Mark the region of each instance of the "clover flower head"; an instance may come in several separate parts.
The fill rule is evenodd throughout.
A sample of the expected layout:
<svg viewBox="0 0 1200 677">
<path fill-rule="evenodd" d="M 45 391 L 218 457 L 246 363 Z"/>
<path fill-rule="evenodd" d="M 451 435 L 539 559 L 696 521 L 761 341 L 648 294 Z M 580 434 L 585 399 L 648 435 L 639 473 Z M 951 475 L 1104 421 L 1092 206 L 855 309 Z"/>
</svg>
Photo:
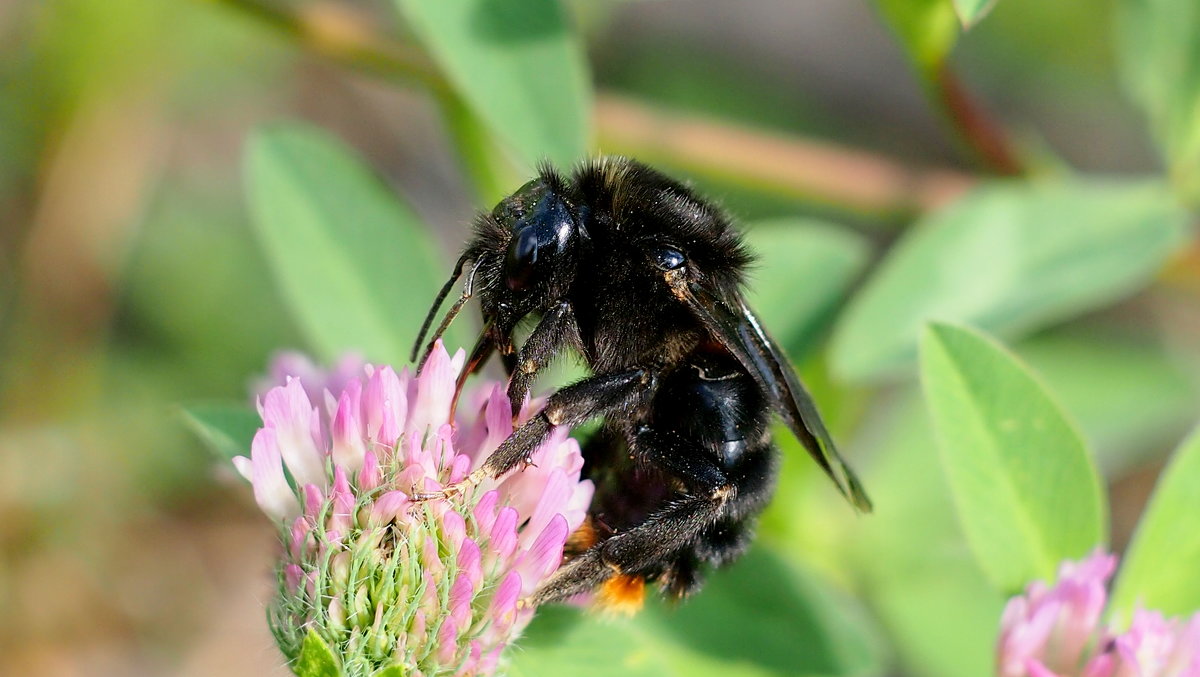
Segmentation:
<svg viewBox="0 0 1200 677">
<path fill-rule="evenodd" d="M 451 420 L 451 404 L 464 353 L 451 357 L 439 342 L 419 375 L 347 360 L 325 373 L 300 356 L 286 355 L 272 370 L 277 381 L 257 401 L 263 424 L 254 437 L 250 456 L 234 459 L 239 472 L 251 481 L 258 506 L 278 525 L 282 542 L 277 593 L 269 609 L 269 621 L 281 650 L 294 666 L 306 638 L 313 632 L 338 656 L 345 675 L 368 675 L 392 665 L 411 675 L 487 675 L 496 671 L 503 651 L 530 620 L 533 610 L 517 604 L 558 567 L 566 539 L 583 522 L 594 488 L 580 477 L 582 458 L 577 443 L 561 428 L 531 454 L 532 466 L 447 500 L 413 501 L 413 492 L 432 492 L 466 477 L 512 432 L 511 408 L 502 384 L 493 383 L 463 394 L 465 413 Z M 532 408 L 526 404 L 520 419 L 528 418 Z"/>
<path fill-rule="evenodd" d="M 1101 623 L 1107 600 L 1106 586 L 1116 567 L 1116 556 L 1097 550 L 1079 562 L 1066 561 L 1060 565 L 1057 582 L 1052 586 L 1040 581 L 1030 583 L 1024 594 L 1010 599 L 1003 614 L 997 648 L 997 674 L 1001 677 L 1200 677 L 1200 612 L 1189 619 L 1167 619 L 1157 611 L 1137 610 L 1127 631 L 1119 634 Z"/>
</svg>

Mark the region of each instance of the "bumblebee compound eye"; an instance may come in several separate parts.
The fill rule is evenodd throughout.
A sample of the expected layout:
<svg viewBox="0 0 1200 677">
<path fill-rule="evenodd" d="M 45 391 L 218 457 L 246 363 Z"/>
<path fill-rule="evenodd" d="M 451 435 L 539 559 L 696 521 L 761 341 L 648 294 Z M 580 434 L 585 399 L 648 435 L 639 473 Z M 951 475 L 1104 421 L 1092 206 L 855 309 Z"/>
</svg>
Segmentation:
<svg viewBox="0 0 1200 677">
<path fill-rule="evenodd" d="M 546 271 L 563 264 L 563 260 L 577 233 L 576 225 L 569 208 L 565 201 L 541 181 L 528 184 L 506 201 L 519 201 L 523 213 L 512 222 L 512 236 L 504 260 L 504 273 L 507 287 L 514 291 L 524 291 L 546 275 Z"/>
<path fill-rule="evenodd" d="M 683 253 L 673 247 L 665 246 L 659 246 L 652 250 L 651 255 L 652 259 L 659 268 L 664 271 L 673 270 L 683 267 L 686 263 L 686 259 Z"/>
<path fill-rule="evenodd" d="M 532 279 L 538 256 L 538 249 L 537 234 L 533 228 L 527 227 L 516 233 L 511 240 L 505 257 L 504 268 L 507 287 L 515 291 L 521 291 L 528 287 Z"/>
</svg>

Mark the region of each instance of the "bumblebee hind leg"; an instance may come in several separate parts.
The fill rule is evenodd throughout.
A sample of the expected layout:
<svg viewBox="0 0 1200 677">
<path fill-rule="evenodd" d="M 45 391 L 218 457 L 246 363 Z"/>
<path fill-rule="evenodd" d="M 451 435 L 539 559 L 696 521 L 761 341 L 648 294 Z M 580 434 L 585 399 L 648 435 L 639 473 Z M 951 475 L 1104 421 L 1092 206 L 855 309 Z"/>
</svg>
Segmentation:
<svg viewBox="0 0 1200 677">
<path fill-rule="evenodd" d="M 533 606 L 564 599 L 600 586 L 615 576 L 638 577 L 660 572 L 678 552 L 691 546 L 699 534 L 715 521 L 735 491 L 732 486 L 724 485 L 707 495 L 686 496 L 671 503 L 650 517 L 645 523 L 607 539 L 561 567 L 524 602 Z"/>
</svg>

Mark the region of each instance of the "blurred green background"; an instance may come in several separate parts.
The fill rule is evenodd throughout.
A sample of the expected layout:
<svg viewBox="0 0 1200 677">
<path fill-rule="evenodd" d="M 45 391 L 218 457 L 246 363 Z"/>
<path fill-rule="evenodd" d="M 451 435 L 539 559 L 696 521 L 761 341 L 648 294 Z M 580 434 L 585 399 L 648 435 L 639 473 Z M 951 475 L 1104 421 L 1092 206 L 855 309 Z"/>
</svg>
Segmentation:
<svg viewBox="0 0 1200 677">
<path fill-rule="evenodd" d="M 552 663 L 655 674 L 969 675 L 985 673 L 1002 598 L 983 583 L 954 518 L 904 342 L 865 345 L 860 341 L 931 312 L 962 315 L 1000 333 L 1042 375 L 1093 444 L 1111 493 L 1114 548 L 1124 547 L 1164 458 L 1200 413 L 1200 249 L 1195 242 L 1189 144 L 1174 137 L 1181 123 L 1151 104 L 1156 93 L 1120 86 L 1133 68 L 1122 3 L 1003 0 L 951 49 L 937 40 L 949 2 L 889 0 L 669 0 L 580 2 L 564 5 L 591 72 L 594 151 L 629 153 L 690 179 L 743 220 L 764 259 L 755 275 L 759 308 L 796 358 L 879 507 L 871 518 L 854 519 L 788 440 L 781 493 L 763 520 L 761 547 L 679 611 L 653 609 L 634 625 L 583 619 L 559 609 L 533 627 L 521 674 L 549 674 Z M 291 311 L 251 222 L 242 157 L 247 140 L 264 122 L 306 121 L 347 144 L 408 203 L 442 249 L 430 270 L 447 271 L 474 213 L 517 184 L 528 169 L 457 100 L 395 65 L 422 64 L 416 25 L 386 1 L 0 0 L 0 610 L 0 673 L 34 675 L 285 674 L 262 617 L 270 582 L 273 531 L 242 486 L 184 426 L 180 405 L 207 400 L 248 401 L 248 387 L 278 348 L 313 347 L 311 331 Z M 966 281 L 959 295 L 906 277 L 896 242 L 915 266 L 962 256 Z M 1169 175 L 1174 191 L 1125 180 L 1054 194 L 1077 173 L 1150 178 Z M 990 221 L 998 231 L 923 245 L 911 233 Z M 436 287 L 412 288 L 399 314 L 423 312 Z M 1020 259 L 1028 242 L 1031 264 L 989 277 L 1007 254 Z M 999 176 L 1017 176 L 985 195 L 964 193 Z M 1052 193 L 1039 203 L 1020 191 L 1044 185 Z"/>
</svg>

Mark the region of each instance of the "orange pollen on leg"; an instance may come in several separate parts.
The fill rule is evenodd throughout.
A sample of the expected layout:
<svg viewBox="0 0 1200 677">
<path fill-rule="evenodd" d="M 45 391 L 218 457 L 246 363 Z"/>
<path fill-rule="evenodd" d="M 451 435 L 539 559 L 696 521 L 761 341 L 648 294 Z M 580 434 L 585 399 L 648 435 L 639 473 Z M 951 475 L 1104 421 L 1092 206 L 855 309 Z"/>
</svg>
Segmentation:
<svg viewBox="0 0 1200 677">
<path fill-rule="evenodd" d="M 588 550 L 598 542 L 599 536 L 594 525 L 591 517 L 589 515 L 580 525 L 568 538 L 564 550 L 569 556 L 572 556 L 580 554 Z"/>
<path fill-rule="evenodd" d="M 600 610 L 621 615 L 632 616 L 642 608 L 645 597 L 645 578 L 641 576 L 636 576 L 624 574 L 615 574 L 600 586 L 596 594 L 596 605 Z"/>
</svg>

